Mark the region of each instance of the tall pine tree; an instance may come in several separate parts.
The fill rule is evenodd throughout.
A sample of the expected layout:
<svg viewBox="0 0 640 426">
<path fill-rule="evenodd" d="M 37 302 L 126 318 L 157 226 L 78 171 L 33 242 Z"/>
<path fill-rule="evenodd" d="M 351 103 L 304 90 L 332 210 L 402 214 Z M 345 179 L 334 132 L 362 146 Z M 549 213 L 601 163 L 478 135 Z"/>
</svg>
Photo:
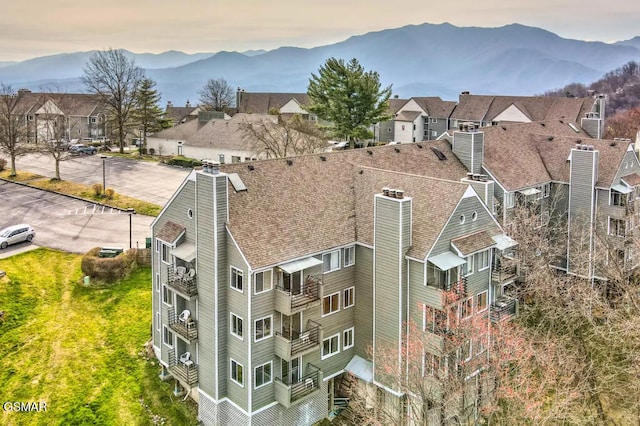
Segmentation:
<svg viewBox="0 0 640 426">
<path fill-rule="evenodd" d="M 171 126 L 170 121 L 164 118 L 164 112 L 159 106 L 160 95 L 155 88 L 156 82 L 149 78 L 144 78 L 140 84 L 139 90 L 137 94 L 134 113 L 133 117 L 135 122 L 142 134 L 142 139 L 140 149 L 141 154 L 146 148 L 147 134 L 155 132 Z"/>
<path fill-rule="evenodd" d="M 391 85 L 385 88 L 381 88 L 380 77 L 376 71 L 365 71 L 362 65 L 354 57 L 348 63 L 341 59 L 329 58 L 316 74 L 312 74 L 307 91 L 312 103 L 308 109 L 322 119 L 332 123 L 333 134 L 338 137 L 343 138 L 349 141 L 349 146 L 353 149 L 355 141 L 373 137 L 369 128 L 374 124 L 389 119 L 388 110 L 388 100 L 391 94 Z"/>
</svg>

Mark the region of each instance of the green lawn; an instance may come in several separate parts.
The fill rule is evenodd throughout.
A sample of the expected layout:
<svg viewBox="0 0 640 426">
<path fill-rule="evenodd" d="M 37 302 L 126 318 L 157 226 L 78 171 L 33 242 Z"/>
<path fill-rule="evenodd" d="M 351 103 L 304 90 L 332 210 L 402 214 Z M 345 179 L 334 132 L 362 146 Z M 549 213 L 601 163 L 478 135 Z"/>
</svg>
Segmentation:
<svg viewBox="0 0 640 426">
<path fill-rule="evenodd" d="M 180 425 L 196 424 L 195 406 L 177 401 L 171 392 L 173 387 L 158 380 L 158 361 L 146 359 L 143 345 L 149 339 L 151 324 L 151 273 L 148 267 L 133 273 L 129 279 L 108 287 L 84 287 L 81 283 L 80 256 L 46 249 L 38 249 L 0 261 L 0 269 L 7 271 L 7 277 L 0 279 L 0 311 L 5 311 L 5 321 L 0 326 L 0 404 L 9 401 L 46 402 L 46 412 L 17 413 L 0 410 L 0 424 L 13 425 L 90 425 L 134 425 L 157 424 Z"/>
</svg>

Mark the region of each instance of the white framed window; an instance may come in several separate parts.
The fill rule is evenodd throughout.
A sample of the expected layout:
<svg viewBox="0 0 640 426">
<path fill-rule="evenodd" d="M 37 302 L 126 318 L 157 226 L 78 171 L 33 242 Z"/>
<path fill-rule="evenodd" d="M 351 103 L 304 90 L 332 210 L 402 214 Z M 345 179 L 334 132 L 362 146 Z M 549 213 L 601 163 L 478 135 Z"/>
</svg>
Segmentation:
<svg viewBox="0 0 640 426">
<path fill-rule="evenodd" d="M 625 220 L 609 217 L 609 230 L 608 234 L 614 236 L 625 236 L 626 230 L 625 228 L 626 226 Z"/>
<path fill-rule="evenodd" d="M 437 333 L 447 328 L 447 316 L 444 310 L 434 308 L 429 306 L 425 304 L 423 311 L 423 331 L 428 331 L 432 333 Z"/>
<path fill-rule="evenodd" d="M 438 121 L 438 119 L 436 118 L 431 118 L 431 123 L 437 123 Z"/>
<path fill-rule="evenodd" d="M 272 336 L 272 315 L 265 317 L 254 321 L 254 341 L 257 342 L 268 338 Z"/>
<path fill-rule="evenodd" d="M 163 326 L 163 343 L 167 346 L 171 348 L 173 347 L 174 342 L 174 338 L 173 333 L 166 327 L 168 326 Z"/>
<path fill-rule="evenodd" d="M 469 255 L 471 256 L 466 257 L 466 263 L 464 267 L 464 275 L 467 276 L 472 275 L 474 271 L 474 262 L 475 256 L 473 255 Z"/>
<path fill-rule="evenodd" d="M 354 327 L 352 327 L 348 329 L 343 331 L 343 350 L 345 350 L 353 347 L 354 345 Z"/>
<path fill-rule="evenodd" d="M 432 137 L 436 137 L 438 135 L 437 131 L 433 130 L 432 129 L 431 134 Z"/>
<path fill-rule="evenodd" d="M 225 158 L 224 154 L 219 154 L 219 160 L 220 164 L 225 164 Z"/>
<path fill-rule="evenodd" d="M 478 272 L 487 269 L 489 266 L 489 250 L 485 250 L 476 254 L 478 260 L 477 263 Z"/>
<path fill-rule="evenodd" d="M 242 340 L 243 340 L 243 319 L 233 313 L 230 313 L 230 333 L 235 336 Z"/>
<path fill-rule="evenodd" d="M 441 358 L 438 356 L 425 351 L 423 353 L 423 376 L 430 375 L 436 375 L 440 372 L 441 366 Z"/>
<path fill-rule="evenodd" d="M 340 292 L 337 292 L 323 297 L 323 303 L 322 316 L 326 316 L 339 311 L 340 307 Z"/>
<path fill-rule="evenodd" d="M 468 340 L 465 340 L 460 348 L 460 360 L 462 360 L 466 362 L 470 361 L 472 357 L 472 343 L 471 339 L 466 339 Z"/>
<path fill-rule="evenodd" d="M 351 266 L 355 264 L 355 246 L 351 246 L 344 249 L 344 267 L 346 267 Z"/>
<path fill-rule="evenodd" d="M 473 211 L 471 217 L 472 221 L 476 221 L 478 216 L 477 212 L 475 211 Z"/>
<path fill-rule="evenodd" d="M 268 384 L 272 382 L 272 362 L 270 361 L 266 363 L 258 366 L 254 370 L 254 388 L 256 389 Z"/>
<path fill-rule="evenodd" d="M 170 246 L 162 242 L 161 247 L 161 258 L 162 262 L 166 264 L 170 264 L 170 257 L 171 259 L 170 252 Z"/>
<path fill-rule="evenodd" d="M 476 311 L 479 313 L 485 311 L 488 307 L 487 300 L 488 302 L 488 290 L 486 290 L 482 292 L 477 294 L 476 301 Z"/>
<path fill-rule="evenodd" d="M 162 243 L 160 240 L 156 239 L 156 253 L 159 253 L 160 251 L 160 250 Z"/>
<path fill-rule="evenodd" d="M 156 273 L 156 279 L 155 288 L 158 293 L 160 290 L 160 274 L 158 273 Z"/>
<path fill-rule="evenodd" d="M 163 286 L 163 303 L 169 306 L 173 306 L 173 301 L 174 297 L 173 291 L 166 286 Z"/>
<path fill-rule="evenodd" d="M 231 269 L 230 280 L 231 278 L 230 284 L 231 288 L 232 288 L 240 292 L 243 292 L 243 271 L 232 266 Z"/>
<path fill-rule="evenodd" d="M 340 337 L 339 333 L 338 333 L 323 340 L 322 353 L 321 358 L 324 359 L 331 357 L 339 352 Z"/>
<path fill-rule="evenodd" d="M 156 327 L 157 331 L 160 331 L 161 329 L 161 314 L 160 312 L 156 312 Z"/>
<path fill-rule="evenodd" d="M 254 278 L 254 294 L 258 294 L 270 291 L 272 288 L 271 274 L 269 270 L 266 272 L 259 272 L 255 273 Z"/>
<path fill-rule="evenodd" d="M 244 387 L 243 365 L 239 363 L 233 359 L 230 359 L 230 377 L 232 381 L 241 386 Z"/>
<path fill-rule="evenodd" d="M 330 252 L 323 255 L 323 273 L 331 272 L 340 269 L 340 250 L 335 250 Z"/>
<path fill-rule="evenodd" d="M 353 286 L 348 288 L 343 291 L 343 309 L 349 308 L 355 305 L 355 287 Z"/>
<path fill-rule="evenodd" d="M 543 196 L 544 198 L 548 198 L 550 195 L 550 183 L 546 183 L 548 184 L 543 185 Z"/>
<path fill-rule="evenodd" d="M 461 302 L 461 308 L 460 312 L 461 316 L 462 319 L 468 318 L 472 315 L 473 311 L 473 297 L 471 297 Z"/>
<path fill-rule="evenodd" d="M 504 201 L 506 208 L 513 208 L 515 204 L 515 194 L 512 192 L 505 192 L 505 201 Z"/>
</svg>

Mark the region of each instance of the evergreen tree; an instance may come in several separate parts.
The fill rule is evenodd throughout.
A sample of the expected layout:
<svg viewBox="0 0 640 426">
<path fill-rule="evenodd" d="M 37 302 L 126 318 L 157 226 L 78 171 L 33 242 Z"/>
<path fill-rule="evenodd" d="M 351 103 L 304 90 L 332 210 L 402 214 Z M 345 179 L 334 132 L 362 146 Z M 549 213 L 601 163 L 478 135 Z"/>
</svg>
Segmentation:
<svg viewBox="0 0 640 426">
<path fill-rule="evenodd" d="M 382 89 L 378 73 L 374 71 L 365 71 L 356 58 L 351 59 L 348 63 L 341 59 L 329 58 L 316 74 L 312 74 L 307 91 L 312 103 L 308 109 L 322 119 L 332 123 L 333 133 L 338 137 L 345 138 L 353 149 L 355 141 L 373 137 L 370 128 L 373 124 L 389 119 L 388 110 L 388 100 L 391 94 L 391 85 Z"/>
<path fill-rule="evenodd" d="M 149 78 L 144 78 L 141 82 L 136 98 L 135 108 L 133 118 L 142 134 L 142 139 L 140 147 L 141 154 L 146 147 L 147 134 L 151 133 L 170 127 L 171 123 L 164 116 L 164 111 L 158 105 L 161 96 L 155 88 L 156 82 Z"/>
</svg>

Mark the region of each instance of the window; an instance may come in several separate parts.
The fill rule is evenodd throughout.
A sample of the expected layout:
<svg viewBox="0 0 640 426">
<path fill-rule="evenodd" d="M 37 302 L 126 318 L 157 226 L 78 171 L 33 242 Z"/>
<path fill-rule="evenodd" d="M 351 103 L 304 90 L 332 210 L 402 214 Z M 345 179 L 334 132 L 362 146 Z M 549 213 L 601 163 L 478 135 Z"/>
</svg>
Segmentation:
<svg viewBox="0 0 640 426">
<path fill-rule="evenodd" d="M 163 263 L 168 264 L 170 263 L 170 246 L 166 244 L 162 243 L 161 249 L 162 251 L 161 255 L 161 259 Z"/>
<path fill-rule="evenodd" d="M 327 253 L 323 255 L 323 272 L 326 273 L 336 270 L 340 268 L 340 250 L 334 250 L 333 252 Z"/>
<path fill-rule="evenodd" d="M 387 133 L 392 133 L 392 128 L 390 127 L 387 128 Z"/>
<path fill-rule="evenodd" d="M 255 294 L 266 292 L 272 289 L 271 274 L 266 272 L 259 272 L 254 275 L 255 290 Z"/>
<path fill-rule="evenodd" d="M 272 316 L 268 316 L 255 321 L 254 341 L 259 341 L 271 337 L 272 333 Z"/>
<path fill-rule="evenodd" d="M 441 368 L 441 359 L 439 356 L 425 352 L 423 355 L 423 363 L 424 361 L 423 370 L 423 375 L 437 375 Z"/>
<path fill-rule="evenodd" d="M 437 131 L 433 130 L 432 132 L 431 130 L 431 136 L 433 137 L 437 137 L 438 135 Z"/>
<path fill-rule="evenodd" d="M 482 292 L 477 295 L 476 310 L 478 313 L 483 311 L 487 309 L 487 301 L 488 291 L 483 291 L 485 292 Z"/>
<path fill-rule="evenodd" d="M 354 329 L 353 327 L 343 331 L 343 350 L 349 349 L 350 348 L 354 346 Z"/>
<path fill-rule="evenodd" d="M 469 255 L 471 256 L 466 257 L 466 261 L 464 274 L 467 276 L 472 275 L 474 271 L 474 255 Z"/>
<path fill-rule="evenodd" d="M 243 319 L 235 314 L 231 313 L 230 316 L 231 320 L 230 329 L 231 334 L 241 339 L 243 339 Z"/>
<path fill-rule="evenodd" d="M 230 287 L 240 292 L 243 292 L 243 272 L 235 267 L 231 267 L 231 280 Z"/>
<path fill-rule="evenodd" d="M 471 360 L 472 356 L 472 343 L 470 339 L 466 340 L 465 340 L 460 348 L 460 360 L 467 361 Z"/>
<path fill-rule="evenodd" d="M 440 331 L 446 330 L 447 326 L 447 319 L 445 311 L 424 305 L 423 318 L 423 327 L 424 331 L 428 331 L 433 333 L 437 333 Z"/>
<path fill-rule="evenodd" d="M 173 338 L 173 333 L 165 326 L 163 326 L 163 342 L 166 346 L 173 347 L 174 337 Z"/>
<path fill-rule="evenodd" d="M 219 163 L 221 164 L 225 164 L 225 158 L 224 154 L 219 154 Z"/>
<path fill-rule="evenodd" d="M 344 249 L 344 267 L 346 267 L 351 266 L 355 264 L 355 246 L 351 246 Z"/>
<path fill-rule="evenodd" d="M 239 156 L 231 156 L 231 159 L 232 163 L 240 163 L 241 161 L 241 157 Z"/>
<path fill-rule="evenodd" d="M 155 288 L 158 293 L 160 290 L 160 274 L 158 273 L 156 273 L 156 277 Z"/>
<path fill-rule="evenodd" d="M 477 254 L 478 262 L 478 271 L 481 271 L 488 268 L 489 266 L 489 250 L 485 250 Z"/>
<path fill-rule="evenodd" d="M 610 195 L 610 205 L 621 206 L 625 206 L 626 204 L 626 195 L 621 193 L 614 190 L 611 190 Z"/>
<path fill-rule="evenodd" d="M 91 123 L 96 123 L 96 118 L 95 117 L 91 117 Z"/>
<path fill-rule="evenodd" d="M 156 252 L 159 253 L 161 249 L 162 242 L 160 240 L 156 239 Z"/>
<path fill-rule="evenodd" d="M 543 196 L 544 198 L 548 198 L 550 195 L 550 183 L 546 183 L 548 184 L 543 185 Z"/>
<path fill-rule="evenodd" d="M 478 216 L 476 211 L 473 211 L 471 217 L 472 221 L 476 221 Z"/>
<path fill-rule="evenodd" d="M 162 298 L 164 304 L 171 306 L 173 305 L 173 291 L 166 286 L 163 286 L 163 300 Z"/>
<path fill-rule="evenodd" d="M 323 297 L 323 310 L 322 315 L 325 316 L 339 311 L 339 292 Z"/>
<path fill-rule="evenodd" d="M 618 236 L 625 236 L 625 221 L 622 219 L 617 219 L 609 217 L 609 235 Z"/>
<path fill-rule="evenodd" d="M 187 214 L 189 219 L 192 219 L 193 217 L 193 211 L 192 209 L 188 209 Z"/>
<path fill-rule="evenodd" d="M 28 121 L 32 121 L 34 120 L 34 116 L 32 115 L 28 115 L 27 117 Z"/>
<path fill-rule="evenodd" d="M 461 316 L 463 319 L 471 316 L 473 311 L 473 297 L 471 297 L 467 299 L 462 301 L 461 306 Z"/>
<path fill-rule="evenodd" d="M 431 123 L 436 123 L 438 122 L 437 118 L 432 118 L 431 121 Z"/>
<path fill-rule="evenodd" d="M 160 312 L 157 312 L 156 315 L 156 327 L 157 331 L 160 331 L 161 320 L 161 316 Z"/>
<path fill-rule="evenodd" d="M 505 204 L 506 208 L 513 208 L 515 204 L 515 197 L 513 192 L 506 192 L 505 195 Z"/>
<path fill-rule="evenodd" d="M 230 372 L 231 380 L 241 386 L 243 386 L 243 366 L 234 360 L 230 358 L 231 370 Z"/>
<path fill-rule="evenodd" d="M 264 385 L 271 383 L 272 379 L 272 373 L 271 375 L 272 367 L 272 363 L 270 360 L 269 362 L 261 365 L 255 368 L 254 371 L 255 382 L 254 386 L 256 389 Z"/>
<path fill-rule="evenodd" d="M 464 224 L 465 222 L 465 217 L 464 215 L 460 215 L 459 220 L 460 224 Z"/>
<path fill-rule="evenodd" d="M 348 288 L 343 291 L 343 308 L 345 309 L 354 306 L 355 300 L 355 286 L 354 288 L 353 286 Z"/>
<path fill-rule="evenodd" d="M 328 338 L 323 340 L 322 354 L 321 359 L 325 359 L 334 355 L 339 352 L 339 333 Z"/>
</svg>

